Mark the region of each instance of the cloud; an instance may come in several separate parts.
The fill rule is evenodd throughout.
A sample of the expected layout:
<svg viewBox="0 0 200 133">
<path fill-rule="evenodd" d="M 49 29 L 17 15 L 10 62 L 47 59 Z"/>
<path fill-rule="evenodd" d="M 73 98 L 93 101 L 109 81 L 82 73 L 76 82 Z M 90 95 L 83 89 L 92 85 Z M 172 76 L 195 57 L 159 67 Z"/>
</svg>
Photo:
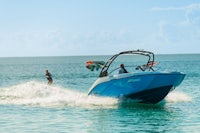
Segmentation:
<svg viewBox="0 0 200 133">
<path fill-rule="evenodd" d="M 84 54 L 88 55 L 87 54 L 91 55 L 92 54 L 110 54 L 111 51 L 116 52 L 118 52 L 123 49 L 127 49 L 127 47 L 134 43 L 134 39 L 132 36 L 132 31 L 122 30 L 117 31 L 101 30 L 97 30 L 99 31 L 88 32 L 84 32 L 73 34 L 67 34 L 66 40 L 66 44 L 69 46 L 73 47 L 73 54 L 80 54 L 80 53 Z"/>
<path fill-rule="evenodd" d="M 197 4 L 192 4 L 182 7 L 168 7 L 164 8 L 160 7 L 153 7 L 151 10 L 153 11 L 166 12 L 166 11 L 171 12 L 181 11 L 184 12 L 186 21 L 185 20 L 184 24 L 193 24 L 199 26 L 200 26 L 200 3 L 195 3 Z"/>
<path fill-rule="evenodd" d="M 191 4 L 186 6 L 178 7 L 154 7 L 150 9 L 153 11 L 188 11 L 199 10 L 200 6 L 200 3 L 195 3 L 197 4 Z"/>
<path fill-rule="evenodd" d="M 192 4 L 182 7 L 169 7 L 165 8 L 157 7 L 152 8 L 152 11 L 162 12 L 181 13 L 185 15 L 183 16 L 177 16 L 178 19 L 174 19 L 172 16 L 172 20 L 168 15 L 167 19 L 163 19 L 158 22 L 158 31 L 154 36 L 154 41 L 162 43 L 162 49 L 166 49 L 175 50 L 178 52 L 183 53 L 199 53 L 200 33 L 200 4 L 196 3 L 198 4 Z"/>
<path fill-rule="evenodd" d="M 185 10 L 185 7 L 169 7 L 165 8 L 159 7 L 154 7 L 150 10 L 155 11 L 181 11 Z"/>
<path fill-rule="evenodd" d="M 192 4 L 190 5 L 185 8 L 185 12 L 186 22 L 190 24 L 194 24 L 195 25 L 200 26 L 200 4 Z"/>
<path fill-rule="evenodd" d="M 59 42 L 59 37 L 58 33 L 50 31 L 47 31 L 36 30 L 32 31 L 17 31 L 4 34 L 0 34 L 0 48 L 2 49 L 3 53 L 1 53 L 1 56 L 29 56 L 38 55 L 36 56 L 46 55 L 50 54 L 55 48 L 57 44 L 55 43 Z"/>
<path fill-rule="evenodd" d="M 192 48 L 193 46 L 194 52 L 198 52 L 198 46 L 200 42 L 200 4 L 192 4 L 182 7 L 169 7 L 165 8 L 157 7 L 152 8 L 153 13 L 162 12 L 178 12 L 183 13 L 179 16 L 177 16 L 178 19 L 170 16 L 169 13 L 160 15 L 168 15 L 165 20 L 165 17 L 160 17 L 154 18 L 154 22 L 144 23 L 148 25 L 145 29 L 141 23 L 141 25 L 137 25 L 133 29 L 135 23 L 133 21 L 133 25 L 127 25 L 123 27 L 113 29 L 109 27 L 102 29 L 74 30 L 70 30 L 66 28 L 56 28 L 54 29 L 51 27 L 47 29 L 25 29 L 20 31 L 14 30 L 9 33 L 1 32 L 0 37 L 0 47 L 1 51 L 0 56 L 37 56 L 60 55 L 92 55 L 113 54 L 124 50 L 137 49 L 146 49 L 154 51 L 160 51 L 160 53 L 168 53 L 167 49 L 168 50 L 174 49 L 174 54 L 178 50 L 192 52 Z M 152 28 L 148 28 L 152 25 Z"/>
<path fill-rule="evenodd" d="M 59 29 L 53 29 L 55 30 L 44 31 L 40 30 L 28 31 L 19 31 L 6 34 L 0 34 L 0 48 L 7 52 L 1 53 L 1 56 L 34 56 L 63 55 L 83 55 L 110 54 L 111 50 L 114 52 L 118 52 L 122 50 L 127 50 L 137 39 L 132 37 L 134 32 L 127 30 L 120 30 L 115 32 L 106 30 L 95 31 L 91 32 L 78 32 L 72 33 Z"/>
</svg>

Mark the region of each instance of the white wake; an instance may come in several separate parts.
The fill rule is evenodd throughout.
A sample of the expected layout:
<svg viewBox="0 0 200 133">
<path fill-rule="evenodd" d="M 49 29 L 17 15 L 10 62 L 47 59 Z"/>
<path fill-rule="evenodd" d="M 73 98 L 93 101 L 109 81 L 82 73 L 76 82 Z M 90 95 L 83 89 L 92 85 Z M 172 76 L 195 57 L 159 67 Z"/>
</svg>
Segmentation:
<svg viewBox="0 0 200 133">
<path fill-rule="evenodd" d="M 0 88 L 0 104 L 8 105 L 23 105 L 44 106 L 50 107 L 57 106 L 88 106 L 86 107 L 93 106 L 114 106 L 118 103 L 118 99 L 109 98 L 97 97 L 93 96 L 89 96 L 85 93 L 83 93 L 66 88 L 63 88 L 59 86 L 53 86 L 55 85 L 50 86 L 45 83 L 41 83 L 36 81 L 32 81 L 28 82 L 13 86 L 4 88 Z"/>
<path fill-rule="evenodd" d="M 111 108 L 116 107 L 120 104 L 120 100 L 113 98 L 103 97 L 89 96 L 85 93 L 79 92 L 69 88 L 65 88 L 58 86 L 52 85 L 50 86 L 45 83 L 43 83 L 36 81 L 31 81 L 29 82 L 28 82 L 16 85 L 10 87 L 0 88 L 0 104 L 3 105 L 26 105 L 33 106 L 54 107 L 60 107 L 71 106 L 92 107 L 100 107 L 107 108 L 107 107 Z M 187 102 L 192 100 L 192 98 L 186 94 L 182 92 L 178 92 L 174 91 L 170 93 L 169 93 L 165 100 L 167 103 L 171 103 L 171 102 L 175 103 L 180 102 Z"/>
<path fill-rule="evenodd" d="M 185 93 L 176 91 L 173 91 L 169 93 L 166 98 L 165 97 L 166 102 L 174 103 L 181 102 L 188 102 L 192 101 L 192 97 L 191 97 Z"/>
</svg>

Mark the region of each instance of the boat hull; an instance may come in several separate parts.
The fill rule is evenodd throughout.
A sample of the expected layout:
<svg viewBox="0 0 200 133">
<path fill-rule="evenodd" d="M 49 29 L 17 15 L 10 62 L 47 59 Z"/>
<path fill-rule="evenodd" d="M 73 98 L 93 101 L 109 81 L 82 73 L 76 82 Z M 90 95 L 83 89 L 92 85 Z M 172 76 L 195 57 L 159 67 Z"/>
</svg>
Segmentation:
<svg viewBox="0 0 200 133">
<path fill-rule="evenodd" d="M 159 102 L 164 99 L 171 90 L 174 87 L 170 85 L 169 86 L 165 86 L 157 88 L 150 89 L 140 92 L 127 95 L 126 94 L 126 98 L 131 99 L 136 99 L 139 101 L 137 102 L 146 103 L 150 103 L 154 104 Z"/>
<path fill-rule="evenodd" d="M 144 103 L 152 103 L 154 104 L 159 102 L 165 98 L 169 92 L 175 88 L 181 83 L 185 76 L 186 75 L 178 72 L 165 73 L 157 72 L 143 72 L 141 73 L 135 73 L 121 74 L 113 76 L 108 77 L 110 76 L 100 78 L 94 83 L 89 92 L 88 95 L 104 96 L 109 97 L 131 99 Z"/>
</svg>

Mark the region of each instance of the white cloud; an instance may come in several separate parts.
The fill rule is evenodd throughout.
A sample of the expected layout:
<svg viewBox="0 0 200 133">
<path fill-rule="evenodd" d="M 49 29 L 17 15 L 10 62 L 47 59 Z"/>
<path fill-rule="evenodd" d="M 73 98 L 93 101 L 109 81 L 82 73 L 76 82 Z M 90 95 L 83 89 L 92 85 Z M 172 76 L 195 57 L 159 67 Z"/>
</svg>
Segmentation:
<svg viewBox="0 0 200 133">
<path fill-rule="evenodd" d="M 198 46 L 200 42 L 200 4 L 192 4 L 184 7 L 175 7 L 159 8 L 161 7 L 152 8 L 154 15 L 157 11 L 161 12 L 182 12 L 181 16 L 176 16 L 180 19 L 170 18 L 171 16 L 167 13 L 167 20 L 163 17 L 159 18 L 154 18 L 153 23 L 149 22 L 146 22 L 147 25 L 144 29 L 144 24 L 138 25 L 136 29 L 133 28 L 135 23 L 133 21 L 133 25 L 128 25 L 113 29 L 108 27 L 104 29 L 100 29 L 92 30 L 94 29 L 84 30 L 69 30 L 61 28 L 47 30 L 43 29 L 28 30 L 24 29 L 24 31 L 16 31 L 9 33 L 0 33 L 0 47 L 1 51 L 0 56 L 25 56 L 58 55 L 77 55 L 108 54 L 113 54 L 124 50 L 137 49 L 145 49 L 154 51 L 162 53 L 169 50 L 173 49 L 172 54 L 180 51 L 178 49 L 182 50 L 181 52 L 187 51 L 192 53 L 191 47 L 197 47 L 197 49 L 193 48 L 195 53 L 199 51 Z"/>
<path fill-rule="evenodd" d="M 153 11 L 157 11 L 164 12 L 168 11 L 169 12 L 181 12 L 186 15 L 183 18 L 176 20 L 168 18 L 169 19 L 162 19 L 158 24 L 159 30 L 154 36 L 154 41 L 156 42 L 160 42 L 162 45 L 161 51 L 166 51 L 170 49 L 172 53 L 174 51 L 172 50 L 182 53 L 200 53 L 199 47 L 200 41 L 200 4 L 190 4 L 190 5 L 183 7 L 174 7 L 162 8 L 156 7 L 158 8 L 152 8 Z M 179 17 L 181 16 L 176 16 Z"/>
<path fill-rule="evenodd" d="M 169 7 L 165 8 L 159 7 L 154 7 L 150 10 L 155 11 L 180 11 L 185 10 L 186 7 Z"/>
<path fill-rule="evenodd" d="M 190 24 L 193 24 L 197 26 L 200 26 L 200 4 L 192 4 L 190 5 L 185 8 L 185 12 L 186 22 Z"/>
<path fill-rule="evenodd" d="M 1 53 L 1 56 L 31 56 L 36 55 L 38 56 L 43 55 L 47 55 L 51 53 L 53 51 L 57 44 L 56 44 L 55 40 L 60 41 L 57 39 L 59 39 L 57 34 L 56 32 L 48 31 L 16 31 L 18 32 L 14 32 L 0 35 L 0 49 L 5 52 Z"/>
<path fill-rule="evenodd" d="M 182 7 L 165 7 L 167 8 L 159 7 L 154 7 L 150 10 L 155 11 L 163 12 L 168 11 L 172 12 L 181 11 L 185 13 L 185 17 L 186 21 L 183 23 L 189 24 L 187 23 L 192 24 L 194 24 L 200 26 L 200 3 L 195 3 L 197 4 L 192 4 Z"/>
<path fill-rule="evenodd" d="M 111 51 L 116 52 L 129 48 L 137 39 L 132 37 L 133 33 L 130 31 L 125 30 L 121 30 L 116 32 L 103 30 L 94 32 L 86 32 L 72 33 L 66 32 L 62 30 L 54 30 L 44 31 L 37 30 L 33 31 L 24 31 L 26 32 L 21 31 L 14 33 L 5 34 L 0 35 L 0 49 L 7 52 L 1 53 L 1 56 L 34 56 L 63 55 L 77 55 L 84 54 L 82 55 L 103 54 L 110 54 Z"/>
</svg>

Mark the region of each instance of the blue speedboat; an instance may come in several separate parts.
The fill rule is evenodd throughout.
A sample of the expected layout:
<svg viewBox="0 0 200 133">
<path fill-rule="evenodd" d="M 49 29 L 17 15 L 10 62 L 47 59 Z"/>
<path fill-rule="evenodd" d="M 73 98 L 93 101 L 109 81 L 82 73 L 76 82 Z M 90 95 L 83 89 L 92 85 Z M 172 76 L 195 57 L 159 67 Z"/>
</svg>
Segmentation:
<svg viewBox="0 0 200 133">
<path fill-rule="evenodd" d="M 113 56 L 102 66 L 102 61 L 99 65 L 97 60 L 93 64 L 92 60 L 87 66 L 89 69 L 91 64 L 92 68 L 97 67 L 97 68 L 101 67 L 101 71 L 99 77 L 92 86 L 89 91 L 88 95 L 102 96 L 118 98 L 123 99 L 131 99 L 137 102 L 144 103 L 150 103 L 154 104 L 159 102 L 165 98 L 169 92 L 173 90 L 184 80 L 185 74 L 178 72 L 159 72 L 154 70 L 154 65 L 158 64 L 154 60 L 154 55 L 152 52 L 141 50 L 137 50 L 133 51 L 125 51 L 120 53 Z M 140 57 L 143 56 L 146 62 L 142 65 L 137 65 L 144 60 Z M 125 59 L 131 59 L 133 60 L 128 61 Z M 126 70 L 120 70 L 118 69 L 128 69 Z M 131 56 L 129 55 L 133 55 L 133 59 Z M 118 60 L 119 57 L 122 60 Z"/>
</svg>

